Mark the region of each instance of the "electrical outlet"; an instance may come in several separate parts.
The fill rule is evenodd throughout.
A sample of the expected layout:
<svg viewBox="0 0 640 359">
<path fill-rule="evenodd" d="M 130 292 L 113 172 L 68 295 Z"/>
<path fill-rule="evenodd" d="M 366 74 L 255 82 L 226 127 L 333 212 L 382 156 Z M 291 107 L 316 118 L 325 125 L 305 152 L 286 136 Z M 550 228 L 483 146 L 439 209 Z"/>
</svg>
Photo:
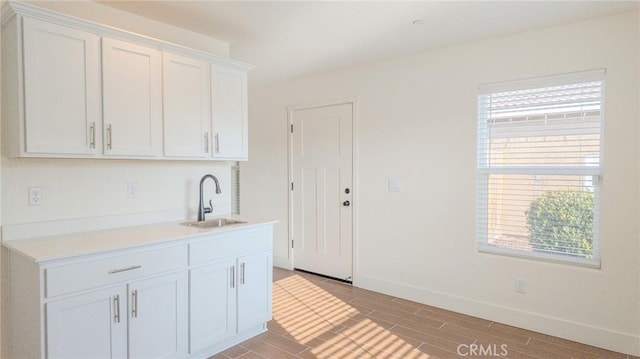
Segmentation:
<svg viewBox="0 0 640 359">
<path fill-rule="evenodd" d="M 29 196 L 29 206 L 38 206 L 42 205 L 42 199 L 43 201 L 42 194 L 42 188 L 40 187 L 30 187 L 28 188 Z"/>
<path fill-rule="evenodd" d="M 517 279 L 519 278 L 515 279 L 515 286 L 514 288 L 517 293 L 525 294 L 526 292 L 526 281 L 523 279 Z"/>
<path fill-rule="evenodd" d="M 138 183 L 132 181 L 127 183 L 127 197 L 131 199 L 133 198 L 137 198 L 138 196 Z"/>
<path fill-rule="evenodd" d="M 402 188 L 402 180 L 399 178 L 389 178 L 388 181 L 388 188 L 389 192 L 400 192 Z"/>
</svg>

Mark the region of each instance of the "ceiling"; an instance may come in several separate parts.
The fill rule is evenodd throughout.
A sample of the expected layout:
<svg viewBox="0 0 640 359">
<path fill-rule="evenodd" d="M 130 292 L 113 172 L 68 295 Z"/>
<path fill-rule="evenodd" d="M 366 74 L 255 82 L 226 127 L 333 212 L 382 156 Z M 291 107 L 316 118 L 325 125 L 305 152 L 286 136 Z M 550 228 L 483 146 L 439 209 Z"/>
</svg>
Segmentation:
<svg viewBox="0 0 640 359">
<path fill-rule="evenodd" d="M 496 36 L 520 32 L 638 9 L 640 1 L 405 1 L 196 1 L 99 1 L 104 5 L 140 15 L 231 43 L 231 57 L 257 66 L 250 77 L 253 84 L 257 85 L 354 65 L 371 62 Z M 425 20 L 423 25 L 414 25 L 413 20 Z"/>
</svg>

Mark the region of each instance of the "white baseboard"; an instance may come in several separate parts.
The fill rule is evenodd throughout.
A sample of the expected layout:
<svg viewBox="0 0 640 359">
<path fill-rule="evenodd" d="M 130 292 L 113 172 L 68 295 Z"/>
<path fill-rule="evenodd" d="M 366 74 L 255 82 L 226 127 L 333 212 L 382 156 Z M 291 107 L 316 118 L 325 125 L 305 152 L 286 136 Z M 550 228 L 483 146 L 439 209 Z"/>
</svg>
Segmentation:
<svg viewBox="0 0 640 359">
<path fill-rule="evenodd" d="M 637 356 L 640 355 L 640 336 L 628 333 L 619 332 L 603 328 L 524 311 L 494 304 L 427 290 L 422 288 L 400 283 L 392 282 L 365 275 L 359 274 L 354 277 L 354 286 L 448 310 L 550 335 L 614 351 Z"/>
<path fill-rule="evenodd" d="M 289 270 L 293 270 L 293 265 L 292 261 L 288 258 L 279 256 L 274 256 L 273 259 L 273 266 Z"/>
<path fill-rule="evenodd" d="M 62 220 L 30 223 L 7 225 L 2 226 L 2 240 L 6 241 L 36 237 L 40 237 L 73 233 L 88 231 L 93 231 L 113 228 L 182 220 L 187 218 L 188 214 L 187 210 L 183 209 L 168 210 L 125 214 L 106 216 L 69 219 Z"/>
</svg>

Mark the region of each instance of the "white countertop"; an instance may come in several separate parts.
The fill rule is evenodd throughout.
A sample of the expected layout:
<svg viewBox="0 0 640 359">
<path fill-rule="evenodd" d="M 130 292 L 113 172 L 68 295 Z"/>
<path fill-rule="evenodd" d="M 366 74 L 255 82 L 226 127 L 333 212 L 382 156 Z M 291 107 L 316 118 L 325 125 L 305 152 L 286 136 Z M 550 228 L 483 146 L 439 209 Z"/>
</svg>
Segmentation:
<svg viewBox="0 0 640 359">
<path fill-rule="evenodd" d="M 145 245 L 150 245 L 177 240 L 186 239 L 207 234 L 220 233 L 243 228 L 248 228 L 259 225 L 277 223 L 273 220 L 246 219 L 235 216 L 223 216 L 227 218 L 240 219 L 248 223 L 209 228 L 202 228 L 180 225 L 183 221 L 177 221 L 116 228 L 96 231 L 72 233 L 68 234 L 5 241 L 3 245 L 12 251 L 20 253 L 36 262 L 41 262 L 61 259 L 116 250 L 132 248 Z"/>
</svg>

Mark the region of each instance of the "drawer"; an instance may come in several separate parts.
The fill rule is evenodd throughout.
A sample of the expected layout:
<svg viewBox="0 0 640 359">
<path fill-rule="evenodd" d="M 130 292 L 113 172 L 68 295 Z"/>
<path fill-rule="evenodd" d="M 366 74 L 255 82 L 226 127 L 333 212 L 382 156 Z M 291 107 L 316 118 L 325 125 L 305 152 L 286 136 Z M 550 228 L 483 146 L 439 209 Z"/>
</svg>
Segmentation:
<svg viewBox="0 0 640 359">
<path fill-rule="evenodd" d="M 187 261 L 187 246 L 175 246 L 129 254 L 91 260 L 78 263 L 53 267 L 45 269 L 45 297 L 51 297 L 82 290 L 121 282 L 145 276 L 186 267 Z"/>
<path fill-rule="evenodd" d="M 272 225 L 255 229 L 251 229 L 226 234 L 222 233 L 216 234 L 204 240 L 193 242 L 189 245 L 189 265 L 196 265 L 214 261 L 224 258 L 234 257 L 248 253 L 259 251 L 272 249 L 273 231 Z"/>
</svg>

